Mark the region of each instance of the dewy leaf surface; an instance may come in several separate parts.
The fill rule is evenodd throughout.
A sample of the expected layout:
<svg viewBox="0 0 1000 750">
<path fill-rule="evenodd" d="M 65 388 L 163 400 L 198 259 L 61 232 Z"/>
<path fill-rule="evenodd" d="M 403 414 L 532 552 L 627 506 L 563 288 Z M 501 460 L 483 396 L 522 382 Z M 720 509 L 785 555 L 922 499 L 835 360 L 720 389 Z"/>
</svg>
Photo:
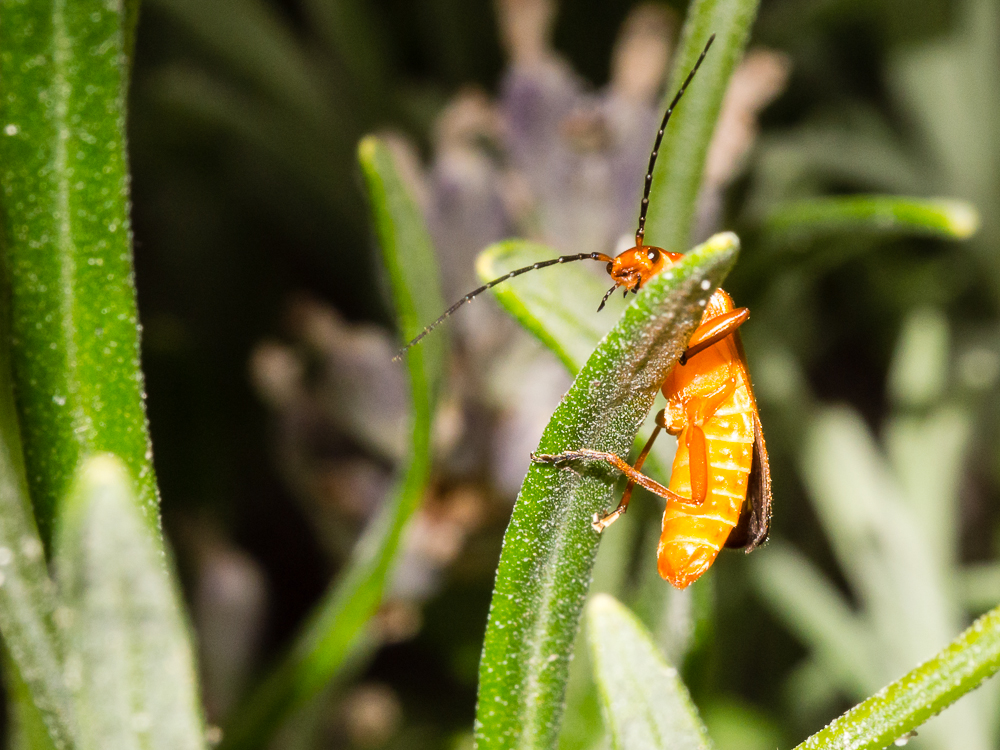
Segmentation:
<svg viewBox="0 0 1000 750">
<path fill-rule="evenodd" d="M 598 593 L 587 606 L 587 633 L 606 726 L 610 729 L 613 746 L 616 750 L 708 750 L 710 743 L 690 697 L 676 670 L 668 664 L 654 644 L 648 631 L 630 611 L 610 595 Z"/>
<path fill-rule="evenodd" d="M 48 733 L 55 748 L 72 748 L 73 724 L 70 696 L 64 682 L 62 643 L 54 623 L 55 595 L 28 492 L 9 368 L 6 325 L 0 325 L 0 472 L 0 629 L 9 658 L 4 664 L 6 684 L 18 709 L 11 712 L 25 733 L 30 735 L 32 729 Z M 5 323 L 5 317 L 0 310 L 0 322 Z"/>
<path fill-rule="evenodd" d="M 283 661 L 241 707 L 224 736 L 223 749 L 262 747 L 287 714 L 316 695 L 337 676 L 381 601 L 398 550 L 403 529 L 420 504 L 430 471 L 431 425 L 437 392 L 443 374 L 446 340 L 443 331 L 437 331 L 406 354 L 412 397 L 410 455 L 402 474 L 377 517 L 370 524 L 356 546 L 349 564 L 330 588 Z M 371 136 L 359 144 L 359 158 L 366 181 L 375 224 L 391 284 L 402 340 L 409 340 L 444 309 L 433 248 L 420 211 L 408 193 L 387 146 Z"/>
<path fill-rule="evenodd" d="M 64 611 L 60 615 L 67 645 L 65 680 L 74 693 L 79 737 L 77 746 L 86 750 L 203 750 L 204 732 L 194 660 L 179 597 L 162 550 L 136 506 L 129 477 L 122 461 L 106 453 L 84 461 L 70 499 L 61 505 L 55 539 L 55 561 Z"/>
<path fill-rule="evenodd" d="M 69 491 L 80 461 L 97 452 L 112 452 L 126 464 L 135 487 L 135 498 L 149 527 L 160 537 L 158 499 L 144 408 L 132 256 L 125 126 L 125 13 L 121 3 L 0 0 L 0 239 L 10 292 L 12 366 L 30 490 L 42 539 L 49 542 L 52 516 Z"/>
<path fill-rule="evenodd" d="M 983 616 L 935 656 L 839 717 L 826 727 L 798 746 L 795 750 L 881 750 L 913 730 L 970 691 L 978 687 L 1000 668 L 1000 607 Z"/>
<path fill-rule="evenodd" d="M 602 465 L 575 466 L 575 470 L 533 463 L 529 469 L 505 537 L 481 660 L 476 739 L 478 748 L 552 748 L 558 734 L 569 661 L 599 539 L 590 524 L 593 514 L 610 510 L 615 476 Z M 677 361 L 702 314 L 707 300 L 735 261 L 739 244 L 735 234 L 718 234 L 650 281 L 615 327 L 594 351 L 554 414 L 541 439 L 537 452 L 552 453 L 585 447 L 626 455 L 664 379 Z"/>
</svg>

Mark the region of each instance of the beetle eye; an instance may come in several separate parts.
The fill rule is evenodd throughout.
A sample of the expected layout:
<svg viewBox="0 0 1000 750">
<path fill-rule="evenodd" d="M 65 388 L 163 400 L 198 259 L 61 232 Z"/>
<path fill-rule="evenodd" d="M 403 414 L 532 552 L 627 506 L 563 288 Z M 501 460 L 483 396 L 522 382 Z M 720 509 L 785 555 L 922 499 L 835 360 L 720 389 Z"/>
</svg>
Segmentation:
<svg viewBox="0 0 1000 750">
<path fill-rule="evenodd" d="M 652 261 L 656 261 L 659 255 L 658 250 L 654 249 L 648 249 L 647 256 L 648 260 Z"/>
<path fill-rule="evenodd" d="M 607 267 L 607 274 L 611 274 L 613 270 L 613 264 L 612 262 L 608 262 Z"/>
</svg>

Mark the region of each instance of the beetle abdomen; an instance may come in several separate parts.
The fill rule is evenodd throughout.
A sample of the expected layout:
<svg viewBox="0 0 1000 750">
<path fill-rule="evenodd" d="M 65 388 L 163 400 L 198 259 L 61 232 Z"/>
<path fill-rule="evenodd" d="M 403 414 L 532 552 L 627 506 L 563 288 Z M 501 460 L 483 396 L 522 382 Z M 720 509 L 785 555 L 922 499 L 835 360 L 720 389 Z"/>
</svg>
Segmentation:
<svg viewBox="0 0 1000 750">
<path fill-rule="evenodd" d="M 736 391 L 702 424 L 707 450 L 708 475 L 707 496 L 701 505 L 695 506 L 672 500 L 668 501 L 663 517 L 661 537 L 658 550 L 658 569 L 662 577 L 678 588 L 685 588 L 707 570 L 737 523 L 747 490 L 747 482 L 752 463 L 754 435 L 752 413 L 747 385 L 741 376 Z M 689 454 L 686 437 L 687 426 L 679 437 L 669 489 L 684 497 L 691 497 Z"/>
</svg>

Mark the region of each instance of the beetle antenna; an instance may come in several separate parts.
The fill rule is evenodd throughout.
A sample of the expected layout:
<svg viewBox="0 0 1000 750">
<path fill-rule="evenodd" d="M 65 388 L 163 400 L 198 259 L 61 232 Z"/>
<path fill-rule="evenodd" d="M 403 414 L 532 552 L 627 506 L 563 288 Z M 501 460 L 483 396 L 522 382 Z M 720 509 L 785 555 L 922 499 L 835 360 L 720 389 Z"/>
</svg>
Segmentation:
<svg viewBox="0 0 1000 750">
<path fill-rule="evenodd" d="M 645 224 L 653 175 L 653 171 L 659 148 L 667 125 L 673 111 L 679 102 L 703 61 L 715 38 L 714 32 L 709 38 L 704 49 L 665 112 L 661 125 L 656 137 L 650 157 L 647 174 L 645 178 L 643 198 L 641 204 L 636 240 L 636 246 L 640 248 L 643 244 Z"/>
<path fill-rule="evenodd" d="M 550 266 L 583 260 L 595 260 L 605 262 L 612 262 L 612 258 L 602 253 L 593 252 L 562 256 L 549 260 L 536 263 L 510 272 L 476 289 L 468 294 L 450 307 L 432 323 L 426 327 L 415 337 L 399 350 L 393 358 L 393 362 L 400 360 L 407 350 L 419 342 L 435 328 L 454 313 L 464 304 L 470 302 L 482 293 L 503 282 L 525 273 Z"/>
</svg>

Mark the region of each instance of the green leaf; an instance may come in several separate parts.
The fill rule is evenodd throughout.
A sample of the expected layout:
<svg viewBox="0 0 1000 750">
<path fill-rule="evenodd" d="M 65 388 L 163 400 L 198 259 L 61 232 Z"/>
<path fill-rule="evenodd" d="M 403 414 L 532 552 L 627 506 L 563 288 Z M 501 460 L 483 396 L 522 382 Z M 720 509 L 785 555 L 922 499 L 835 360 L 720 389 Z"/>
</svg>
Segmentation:
<svg viewBox="0 0 1000 750">
<path fill-rule="evenodd" d="M 676 670 L 668 665 L 654 644 L 649 633 L 635 615 L 609 595 L 601 594 L 593 597 L 587 608 L 587 624 L 590 647 L 600 694 L 605 724 L 610 728 L 614 749 L 619 750 L 707 750 L 711 745 L 689 695 Z"/>
<path fill-rule="evenodd" d="M 763 228 L 767 233 L 790 240 L 800 241 L 805 237 L 832 233 L 873 232 L 923 235 L 948 239 L 966 240 L 977 232 L 980 222 L 979 216 L 974 206 L 965 201 L 945 199 L 926 199 L 898 196 L 858 195 L 852 196 L 819 198 L 787 202 L 774 207 L 764 219 Z"/>
<path fill-rule="evenodd" d="M 476 730 L 478 748 L 539 748 L 552 746 L 556 741 L 570 655 L 588 585 L 599 538 L 590 526 L 592 514 L 609 510 L 614 486 L 612 473 L 600 465 L 578 466 L 579 472 L 536 463 L 530 467 L 507 530 L 490 611 L 481 664 Z M 626 454 L 662 383 L 678 359 L 701 316 L 706 301 L 734 263 L 739 244 L 735 234 L 719 234 L 650 281 L 584 366 L 547 426 L 537 450 L 541 453 L 557 453 L 567 449 L 590 448 Z"/>
<path fill-rule="evenodd" d="M 160 544 L 137 509 L 126 467 L 116 457 L 105 453 L 83 462 L 74 488 L 57 520 L 54 557 L 62 604 L 60 616 L 67 645 L 66 682 L 75 695 L 80 748 L 195 750 L 204 747 L 204 734 L 193 655 L 178 593 Z"/>
<path fill-rule="evenodd" d="M 795 750 L 881 750 L 905 735 L 979 685 L 1000 668 L 1000 607 L 982 617 L 934 657 L 889 685 L 867 700 L 852 709 L 798 746 Z"/>
<path fill-rule="evenodd" d="M 31 691 L 21 677 L 19 670 L 5 650 L 3 668 L 4 686 L 7 698 L 7 714 L 8 722 L 6 747 L 10 750 L 55 750 L 56 746 L 41 714 L 34 701 Z M 68 747 L 64 742 L 62 748 Z"/>
<path fill-rule="evenodd" d="M 609 284 L 609 278 L 603 274 L 604 268 L 593 263 L 577 262 L 525 274 L 495 287 L 493 291 L 501 305 L 527 330 L 534 335 L 560 359 L 571 375 L 577 375 L 600 341 L 615 325 L 628 305 L 625 296 L 616 294 L 609 298 L 604 309 L 598 313 L 596 309 Z M 558 252 L 541 244 L 520 240 L 507 240 L 487 248 L 477 259 L 477 273 L 484 283 L 518 269 L 558 256 Z M 669 472 L 672 458 L 672 448 L 667 440 L 659 440 L 646 462 L 647 473 L 656 476 Z M 643 443 L 652 427 L 648 425 L 641 432 Z"/>
<path fill-rule="evenodd" d="M 601 339 L 614 325 L 628 304 L 618 293 L 609 299 L 604 310 L 597 314 L 596 308 L 610 282 L 601 264 L 578 262 L 526 274 L 494 288 L 494 292 L 501 305 L 555 354 L 573 375 L 577 374 Z M 598 707 L 599 701 L 592 677 L 586 650 L 582 637 L 577 640 L 566 696 L 566 714 L 559 740 L 559 747 L 564 750 L 590 747 L 603 733 Z M 602 590 L 620 596 L 638 534 L 632 525 L 639 521 L 644 509 L 633 507 L 629 513 L 604 533 L 600 552 L 596 560 L 591 593 Z M 477 259 L 478 276 L 485 282 L 558 255 L 557 251 L 539 244 L 521 240 L 508 240 L 489 247 Z M 669 596 L 669 590 L 655 570 L 655 543 L 651 550 L 643 550 L 640 565 L 650 585 L 645 589 L 649 614 L 657 621 L 664 610 L 664 597 Z M 657 442 L 645 465 L 646 474 L 656 477 L 667 477 L 670 470 L 673 447 L 668 437 Z M 636 442 L 641 445 L 649 435 L 650 419 Z M 602 588 L 601 577 L 609 580 Z"/>
<path fill-rule="evenodd" d="M 689 8 L 666 96 L 672 98 L 701 53 L 710 35 L 715 33 L 716 39 L 694 81 L 672 116 L 659 152 L 654 175 L 654 190 L 650 197 L 646 235 L 647 242 L 673 252 L 685 252 L 690 246 L 696 207 L 704 173 L 706 157 L 730 79 L 743 54 L 749 32 L 757 13 L 759 0 L 695 0 Z"/>
<path fill-rule="evenodd" d="M 360 142 L 358 150 L 385 264 L 388 271 L 402 340 L 407 342 L 421 332 L 426 324 L 436 318 L 444 308 L 434 247 L 420 211 L 409 192 L 386 144 L 374 137 L 367 137 Z M 422 416 L 429 416 L 444 373 L 447 341 L 443 331 L 437 331 L 418 345 L 408 350 L 406 360 L 414 391 L 414 423 L 419 424 Z M 428 436 L 414 426 L 414 445 L 426 443 Z"/>
<path fill-rule="evenodd" d="M 5 346 L 0 342 L 0 628 L 9 657 L 8 665 L 14 674 L 8 676 L 8 684 L 17 695 L 19 722 L 29 735 L 42 719 L 56 747 L 72 746 L 73 722 L 70 696 L 64 684 L 62 644 L 54 624 L 55 598 L 44 555 L 44 549 L 36 527 L 27 487 Z"/>
<path fill-rule="evenodd" d="M 510 282 L 498 285 L 493 291 L 498 301 L 523 327 L 534 335 L 560 359 L 572 375 L 578 373 L 600 340 L 615 324 L 626 306 L 625 301 L 617 294 L 611 297 L 599 315 L 595 311 L 610 283 L 610 277 L 592 274 L 594 263 L 577 262 L 525 274 Z M 540 244 L 517 239 L 500 242 L 486 249 L 477 257 L 477 273 L 484 283 L 518 269 L 559 256 L 559 252 Z"/>
<path fill-rule="evenodd" d="M 898 406 L 922 409 L 932 407 L 942 399 L 947 383 L 950 364 L 950 333 L 948 319 L 942 311 L 928 306 L 913 311 L 908 314 L 899 337 L 888 376 L 887 390 L 890 397 Z M 906 471 L 897 471 L 902 478 L 908 475 Z"/>
<path fill-rule="evenodd" d="M 3 0 L 0 4 L 0 75 L 4 91 L 0 103 L 0 230 L 10 291 L 13 372 L 30 489 L 42 537 L 48 542 L 56 506 L 67 497 L 79 461 L 96 452 L 111 452 L 123 459 L 136 486 L 136 499 L 150 528 L 158 530 L 158 500 L 143 402 L 128 205 L 128 176 L 125 145 L 125 89 L 124 12 L 120 4 Z"/>
<path fill-rule="evenodd" d="M 330 589 L 278 667 L 238 710 L 224 736 L 223 747 L 228 749 L 261 747 L 288 714 L 305 703 L 337 677 L 362 635 L 365 626 L 380 604 L 405 525 L 419 506 L 429 476 L 431 420 L 444 366 L 446 339 L 440 332 L 410 350 L 405 357 L 411 385 L 412 411 L 410 454 L 407 465 L 385 505 L 358 542 L 348 566 Z M 387 146 L 371 136 L 361 141 L 358 149 L 384 259 L 388 271 L 403 339 L 410 339 L 445 308 L 439 289 L 434 251 L 421 214 L 400 177 Z"/>
</svg>

